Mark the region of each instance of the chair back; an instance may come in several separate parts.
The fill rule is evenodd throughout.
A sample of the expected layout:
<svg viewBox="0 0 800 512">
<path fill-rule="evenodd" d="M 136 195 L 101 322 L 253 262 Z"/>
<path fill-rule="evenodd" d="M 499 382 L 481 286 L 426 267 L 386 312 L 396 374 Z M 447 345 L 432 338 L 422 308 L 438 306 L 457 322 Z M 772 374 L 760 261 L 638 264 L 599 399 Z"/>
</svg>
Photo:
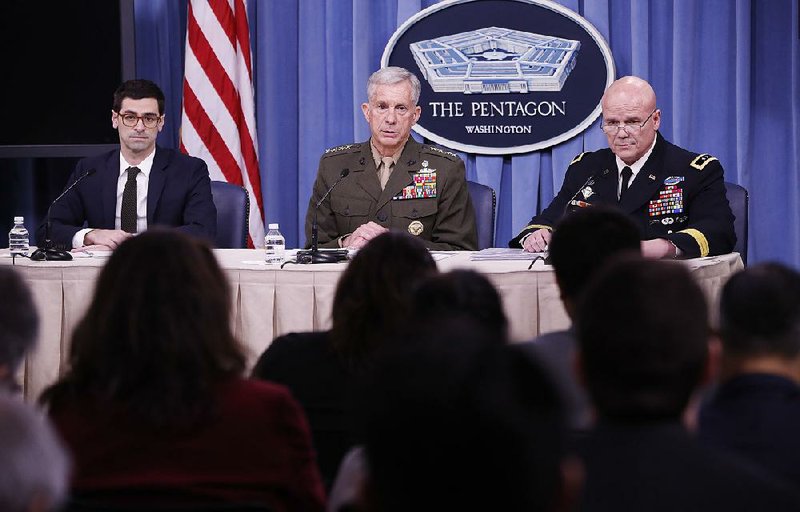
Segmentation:
<svg viewBox="0 0 800 512">
<path fill-rule="evenodd" d="M 737 239 L 733 250 L 741 255 L 743 263 L 747 264 L 748 232 L 748 215 L 749 195 L 747 189 L 740 185 L 730 182 L 725 182 L 726 192 L 729 203 L 734 216 L 734 229 Z"/>
<path fill-rule="evenodd" d="M 482 249 L 494 247 L 494 235 L 496 208 L 496 196 L 495 192 L 491 187 L 475 182 L 467 180 L 467 183 L 469 192 L 475 212 L 478 240 L 478 249 Z"/>
<path fill-rule="evenodd" d="M 214 203 L 217 210 L 217 227 L 215 243 L 217 248 L 246 248 L 249 229 L 249 195 L 246 189 L 237 185 L 220 181 L 211 181 L 211 189 Z"/>
</svg>

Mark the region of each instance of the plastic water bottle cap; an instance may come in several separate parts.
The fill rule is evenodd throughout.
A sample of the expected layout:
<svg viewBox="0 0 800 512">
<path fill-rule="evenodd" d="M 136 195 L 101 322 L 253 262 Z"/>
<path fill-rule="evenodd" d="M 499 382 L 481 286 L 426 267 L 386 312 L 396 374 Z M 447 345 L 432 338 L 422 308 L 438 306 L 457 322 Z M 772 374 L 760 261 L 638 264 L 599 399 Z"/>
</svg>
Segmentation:
<svg viewBox="0 0 800 512">
<path fill-rule="evenodd" d="M 273 230 L 278 230 L 279 228 L 279 224 L 277 223 L 272 223 L 268 224 L 268 229 Z"/>
</svg>

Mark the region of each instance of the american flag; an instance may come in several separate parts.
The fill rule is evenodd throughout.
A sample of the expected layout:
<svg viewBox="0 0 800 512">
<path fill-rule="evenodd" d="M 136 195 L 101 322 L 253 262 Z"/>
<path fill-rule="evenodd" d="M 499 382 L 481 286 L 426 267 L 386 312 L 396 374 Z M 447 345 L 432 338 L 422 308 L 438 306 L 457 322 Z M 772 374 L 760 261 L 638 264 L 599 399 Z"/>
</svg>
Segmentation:
<svg viewBox="0 0 800 512">
<path fill-rule="evenodd" d="M 250 196 L 249 229 L 248 246 L 262 245 L 264 238 L 263 209 L 257 150 L 250 42 L 247 15 L 244 0 L 189 0 L 188 13 L 181 135 L 181 151 L 203 159 L 208 165 L 211 179 L 237 184 L 246 188 Z"/>
</svg>

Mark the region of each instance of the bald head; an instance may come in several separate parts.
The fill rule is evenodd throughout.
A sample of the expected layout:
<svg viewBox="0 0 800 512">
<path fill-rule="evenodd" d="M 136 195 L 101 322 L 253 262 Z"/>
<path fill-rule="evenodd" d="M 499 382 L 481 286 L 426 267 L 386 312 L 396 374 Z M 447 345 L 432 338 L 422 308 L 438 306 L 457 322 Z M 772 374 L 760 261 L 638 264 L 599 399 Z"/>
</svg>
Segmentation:
<svg viewBox="0 0 800 512">
<path fill-rule="evenodd" d="M 632 164 L 645 155 L 652 145 L 660 124 L 660 112 L 656 107 L 656 95 L 649 83 L 637 77 L 627 76 L 616 80 L 606 91 L 602 99 L 603 125 L 628 125 L 627 129 L 610 130 L 606 131 L 609 146 L 616 155 L 628 165 Z"/>
</svg>

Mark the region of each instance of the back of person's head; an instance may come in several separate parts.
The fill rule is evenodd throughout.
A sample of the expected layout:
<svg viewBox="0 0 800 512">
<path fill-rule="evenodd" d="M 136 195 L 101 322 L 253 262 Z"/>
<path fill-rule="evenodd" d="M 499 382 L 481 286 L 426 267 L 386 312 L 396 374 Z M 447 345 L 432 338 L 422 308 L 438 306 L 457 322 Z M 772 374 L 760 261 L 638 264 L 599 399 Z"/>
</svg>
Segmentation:
<svg viewBox="0 0 800 512">
<path fill-rule="evenodd" d="M 695 388 L 700 384 L 707 359 L 709 333 L 707 305 L 703 294 L 685 265 L 677 262 L 645 260 L 637 258 L 619 258 L 608 265 L 588 287 L 578 308 L 577 330 L 583 378 L 592 401 L 601 417 L 627 422 L 678 419 L 686 407 Z"/>
<path fill-rule="evenodd" d="M 419 329 L 433 329 L 447 319 L 471 319 L 492 338 L 500 342 L 506 342 L 508 337 L 508 322 L 504 312 L 501 297 L 492 283 L 484 275 L 472 270 L 460 269 L 444 273 L 430 276 L 419 284 L 414 293 L 412 315 L 407 326 L 419 332 Z"/>
<path fill-rule="evenodd" d="M 16 390 L 18 387 L 14 379 L 16 373 L 25 356 L 34 346 L 38 330 L 38 317 L 35 305 L 28 287 L 16 270 L 11 267 L 0 266 L 0 327 L 0 388 Z"/>
<path fill-rule="evenodd" d="M 33 410 L 30 406 L 6 396 L 0 396 L 0 510 L 7 512 L 27 512 L 31 510 L 57 510 L 59 505 L 66 498 L 70 464 L 66 452 L 46 418 Z"/>
<path fill-rule="evenodd" d="M 230 329 L 230 291 L 228 282 L 206 242 L 175 231 L 156 228 L 122 242 L 100 273 L 89 309 L 74 331 L 69 358 L 70 367 L 66 375 L 44 395 L 46 401 L 68 391 L 72 397 L 85 397 L 96 402 L 121 405 L 140 416 L 142 422 L 156 425 L 191 423 L 208 410 L 212 388 L 218 381 L 242 374 L 245 363 L 244 356 Z"/>
<path fill-rule="evenodd" d="M 725 354 L 742 357 L 771 355 L 794 360 L 800 353 L 800 273 L 779 263 L 765 263 L 749 267 L 731 277 L 723 288 L 720 301 L 720 332 Z"/>
<path fill-rule="evenodd" d="M 551 510 L 560 489 L 560 466 L 564 453 L 563 409 L 557 393 L 543 369 L 534 361 L 513 347 L 486 338 L 472 321 L 444 321 L 447 328 L 430 333 L 422 329 L 414 342 L 386 347 L 361 386 L 362 399 L 359 405 L 369 476 L 362 494 L 368 510 L 387 512 L 400 511 L 485 510 Z"/>
<path fill-rule="evenodd" d="M 637 226 L 627 215 L 615 208 L 602 206 L 593 206 L 582 208 L 566 216 L 556 225 L 549 247 L 549 254 L 563 299 L 577 301 L 581 293 L 593 275 L 612 257 L 624 252 L 641 253 L 640 233 Z"/>
<path fill-rule="evenodd" d="M 150 98 L 156 99 L 160 116 L 164 114 L 165 97 L 163 92 L 154 82 L 144 79 L 132 79 L 124 82 L 117 88 L 113 95 L 113 110 L 119 113 L 122 105 L 122 101 L 127 98 L 136 100 Z"/>
<path fill-rule="evenodd" d="M 383 333 L 390 333 L 408 321 L 411 308 L 411 298 L 414 287 L 422 279 L 437 272 L 436 264 L 426 247 L 419 239 L 402 232 L 387 232 L 376 237 L 358 251 L 342 275 L 338 283 L 332 307 L 332 338 L 335 349 L 347 360 L 357 365 L 363 362 L 383 340 Z"/>
</svg>

